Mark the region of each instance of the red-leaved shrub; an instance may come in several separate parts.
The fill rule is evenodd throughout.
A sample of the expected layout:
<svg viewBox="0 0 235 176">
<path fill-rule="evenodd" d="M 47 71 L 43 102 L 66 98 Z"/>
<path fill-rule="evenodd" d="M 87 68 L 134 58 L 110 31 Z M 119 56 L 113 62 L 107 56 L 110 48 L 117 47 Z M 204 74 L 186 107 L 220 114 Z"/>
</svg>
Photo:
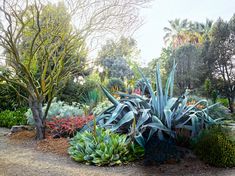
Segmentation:
<svg viewBox="0 0 235 176">
<path fill-rule="evenodd" d="M 94 116 L 92 115 L 85 117 L 77 117 L 61 118 L 55 117 L 50 120 L 51 121 L 46 121 L 46 127 L 48 128 L 50 133 L 51 133 L 54 138 L 65 137 L 73 137 L 77 131 L 78 130 L 82 128 L 85 124 L 94 118 Z"/>
</svg>

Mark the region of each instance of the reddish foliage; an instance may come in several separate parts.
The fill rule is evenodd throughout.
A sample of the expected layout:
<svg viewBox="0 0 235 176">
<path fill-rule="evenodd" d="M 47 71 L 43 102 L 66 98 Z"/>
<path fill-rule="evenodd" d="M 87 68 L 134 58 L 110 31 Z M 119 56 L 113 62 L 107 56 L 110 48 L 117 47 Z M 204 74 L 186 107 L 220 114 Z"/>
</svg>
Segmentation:
<svg viewBox="0 0 235 176">
<path fill-rule="evenodd" d="M 141 91 L 139 87 L 138 89 L 134 89 L 134 91 L 132 93 L 139 95 L 141 95 Z"/>
<path fill-rule="evenodd" d="M 52 120 L 46 122 L 46 125 L 50 132 L 53 136 L 54 138 L 65 137 L 71 137 L 75 135 L 76 131 L 80 129 L 88 122 L 94 118 L 94 116 L 92 115 L 85 117 L 75 117 L 63 118 L 59 118 L 55 117 L 51 119 Z"/>
</svg>

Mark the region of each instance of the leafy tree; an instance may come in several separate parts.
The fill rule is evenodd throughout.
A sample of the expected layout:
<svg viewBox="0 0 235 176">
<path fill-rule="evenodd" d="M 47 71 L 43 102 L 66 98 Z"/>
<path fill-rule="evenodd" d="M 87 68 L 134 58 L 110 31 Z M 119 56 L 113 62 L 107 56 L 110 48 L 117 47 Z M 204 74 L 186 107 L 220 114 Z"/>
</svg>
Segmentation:
<svg viewBox="0 0 235 176">
<path fill-rule="evenodd" d="M 177 66 L 175 76 L 175 82 L 180 91 L 183 91 L 179 93 L 182 93 L 186 88 L 193 89 L 198 88 L 204 81 L 201 80 L 204 74 L 204 69 L 203 62 L 200 56 L 201 52 L 201 49 L 191 44 L 187 44 L 189 45 L 184 45 L 176 49 L 172 54 L 169 59 L 169 63 L 173 63 L 172 62 L 174 59 L 177 64 Z M 168 69 L 170 64 L 167 67 Z"/>
<path fill-rule="evenodd" d="M 20 95 L 27 100 L 32 111 L 37 131 L 36 138 L 42 140 L 45 136 L 45 119 L 52 100 L 61 87 L 63 87 L 65 81 L 82 68 L 78 68 L 81 62 L 81 54 L 84 49 L 84 41 L 89 39 L 96 38 L 97 31 L 102 31 L 107 34 L 119 32 L 122 33 L 136 29 L 139 24 L 139 8 L 148 2 L 147 0 L 135 1 L 122 1 L 112 0 L 108 2 L 99 0 L 85 1 L 69 0 L 65 2 L 69 10 L 60 5 L 56 6 L 47 3 L 36 1 L 26 1 L 20 2 L 16 0 L 2 0 L 0 7 L 1 18 L 0 29 L 0 46 L 5 49 L 5 56 L 7 67 L 2 67 L 0 71 L 0 79 L 18 86 L 26 93 L 26 96 Z M 71 19 L 76 20 L 74 16 L 78 16 L 79 30 L 71 24 Z M 42 112 L 42 104 L 47 101 L 47 107 L 45 112 Z"/>
<path fill-rule="evenodd" d="M 130 79 L 133 75 L 133 73 L 128 64 L 126 60 L 122 57 L 106 57 L 101 60 L 101 64 L 105 69 L 105 73 L 108 78 L 112 78 L 110 77 L 117 78 L 121 78 L 123 80 L 127 78 L 128 79 Z"/>
<path fill-rule="evenodd" d="M 98 56 L 99 58 L 106 57 L 124 57 L 129 60 L 137 59 L 136 58 L 140 52 L 137 47 L 137 42 L 132 38 L 121 37 L 118 41 L 111 40 L 107 40 L 105 45 L 103 45 L 101 50 L 99 51 Z"/>
<path fill-rule="evenodd" d="M 114 40 L 108 40 L 106 44 L 102 47 L 101 51 L 99 52 L 97 62 L 102 66 L 106 69 L 105 70 L 104 74 L 106 74 L 106 77 L 110 78 L 112 77 L 116 78 L 120 78 L 123 80 L 127 78 L 127 79 L 131 79 L 134 74 L 131 68 L 135 68 L 135 65 L 138 65 L 138 60 L 137 60 L 139 52 L 136 45 L 137 45 L 135 40 L 131 38 L 126 38 L 122 37 L 119 41 L 115 42 Z"/>
<path fill-rule="evenodd" d="M 208 41 L 205 49 L 208 53 L 205 58 L 208 64 L 210 74 L 216 81 L 215 83 L 218 87 L 220 82 L 222 81 L 224 95 L 226 96 L 229 102 L 229 105 L 231 112 L 234 112 L 233 101 L 234 103 L 235 93 L 235 62 L 234 64 L 235 58 L 235 15 L 233 15 L 229 22 L 223 21 L 222 19 L 218 19 L 213 25 L 210 37 L 210 41 Z"/>
<path fill-rule="evenodd" d="M 64 83 L 76 70 L 81 57 L 79 51 L 83 46 L 83 40 L 71 27 L 69 15 L 63 5 L 53 6 L 51 4 L 45 5 L 37 3 L 31 4 L 26 4 L 22 10 L 18 11 L 16 5 L 15 10 L 13 5 L 5 1 L 0 9 L 5 15 L 8 26 L 4 28 L 2 23 L 0 39 L 1 43 L 5 50 L 6 56 L 7 67 L 1 68 L 1 73 L 0 78 L 7 82 L 20 87 L 27 94 L 25 95 L 19 94 L 27 100 L 32 111 L 35 123 L 37 133 L 35 138 L 42 139 L 45 137 L 45 120 L 51 103 L 53 98 Z M 47 101 L 47 107 L 45 112 L 42 111 L 42 106 L 45 101 Z"/>
</svg>

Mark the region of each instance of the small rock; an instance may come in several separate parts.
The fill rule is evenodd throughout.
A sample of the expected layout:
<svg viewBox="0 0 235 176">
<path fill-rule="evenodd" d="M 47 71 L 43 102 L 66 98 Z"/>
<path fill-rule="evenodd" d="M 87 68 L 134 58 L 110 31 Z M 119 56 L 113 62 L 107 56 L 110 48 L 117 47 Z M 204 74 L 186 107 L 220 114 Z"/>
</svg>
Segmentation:
<svg viewBox="0 0 235 176">
<path fill-rule="evenodd" d="M 13 133 L 25 130 L 33 130 L 33 127 L 31 126 L 21 125 L 17 125 L 19 126 L 12 126 L 11 131 L 11 133 Z"/>
</svg>

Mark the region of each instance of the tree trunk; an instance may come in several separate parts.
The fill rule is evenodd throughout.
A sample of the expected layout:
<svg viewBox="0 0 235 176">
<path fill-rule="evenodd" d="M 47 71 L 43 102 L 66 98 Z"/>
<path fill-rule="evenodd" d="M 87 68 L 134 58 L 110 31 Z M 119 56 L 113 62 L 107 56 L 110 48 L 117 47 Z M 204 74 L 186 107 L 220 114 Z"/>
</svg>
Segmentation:
<svg viewBox="0 0 235 176">
<path fill-rule="evenodd" d="M 231 98 L 232 97 L 228 98 L 229 104 L 229 108 L 232 114 L 233 113 L 234 113 L 233 100 L 235 99 L 233 97 Z"/>
<path fill-rule="evenodd" d="M 43 119 L 42 102 L 41 100 L 37 100 L 36 98 L 36 100 L 32 98 L 29 98 L 29 105 L 31 109 L 35 123 L 36 131 L 36 138 L 37 140 L 41 140 L 45 138 L 45 123 Z"/>
</svg>

